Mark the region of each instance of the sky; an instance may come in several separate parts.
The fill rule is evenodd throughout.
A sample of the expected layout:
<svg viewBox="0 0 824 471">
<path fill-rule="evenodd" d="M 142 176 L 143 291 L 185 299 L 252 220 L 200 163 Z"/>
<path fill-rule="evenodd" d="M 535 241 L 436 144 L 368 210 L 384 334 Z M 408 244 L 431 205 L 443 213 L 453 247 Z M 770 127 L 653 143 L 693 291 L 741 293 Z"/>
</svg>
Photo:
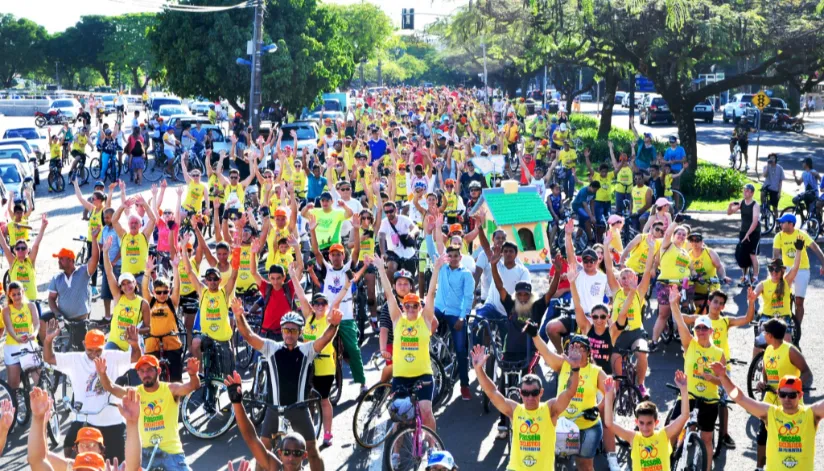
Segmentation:
<svg viewBox="0 0 824 471">
<path fill-rule="evenodd" d="M 156 11 L 160 10 L 155 6 L 162 4 L 165 0 L 3 0 L 0 13 L 10 13 L 17 17 L 24 17 L 44 26 L 49 33 L 60 32 L 73 25 L 84 15 L 102 15 L 111 16 L 129 13 Z M 447 15 L 458 7 L 466 4 L 469 0 L 426 0 L 422 1 L 402 0 L 369 0 L 382 8 L 392 20 L 396 27 L 400 27 L 402 8 L 416 8 L 415 23 L 416 30 L 420 30 L 427 24 L 436 20 L 439 15 Z M 325 3 L 346 4 L 360 3 L 362 0 L 326 0 Z"/>
</svg>

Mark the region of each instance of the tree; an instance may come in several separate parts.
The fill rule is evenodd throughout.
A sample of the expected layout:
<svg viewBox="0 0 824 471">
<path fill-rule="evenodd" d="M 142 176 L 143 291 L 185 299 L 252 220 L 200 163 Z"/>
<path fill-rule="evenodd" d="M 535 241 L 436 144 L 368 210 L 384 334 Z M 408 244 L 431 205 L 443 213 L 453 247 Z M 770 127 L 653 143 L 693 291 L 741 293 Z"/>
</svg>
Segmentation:
<svg viewBox="0 0 824 471">
<path fill-rule="evenodd" d="M 263 44 L 275 42 L 279 45 L 276 53 L 262 55 L 262 103 L 279 100 L 292 110 L 309 104 L 322 92 L 334 90 L 345 77 L 351 77 L 353 66 L 351 46 L 342 36 L 342 20 L 330 9 L 318 8 L 315 0 L 293 2 L 265 0 L 266 11 L 263 27 Z M 241 104 L 247 100 L 250 84 L 250 72 L 248 68 L 236 64 L 236 58 L 246 58 L 246 43 L 252 36 L 250 11 L 246 9 L 235 9 L 216 13 L 200 14 L 167 10 L 159 14 L 157 27 L 149 36 L 159 64 L 166 69 L 166 81 L 171 91 L 183 96 L 201 96 L 211 99 L 226 98 L 235 109 L 247 111 Z M 199 5 L 215 5 L 215 0 L 185 0 L 180 4 Z M 222 0 L 226 4 L 232 4 L 234 0 Z M 193 46 L 193 38 L 197 38 L 197 46 Z"/>
<path fill-rule="evenodd" d="M 351 44 L 353 64 L 358 64 L 377 58 L 378 51 L 383 47 L 385 41 L 392 34 L 393 28 L 391 19 L 377 6 L 371 3 L 360 3 L 349 5 L 341 5 L 329 4 L 324 6 L 332 11 L 342 19 L 344 27 L 341 33 Z"/>
<path fill-rule="evenodd" d="M 0 15 L 0 80 L 5 87 L 13 87 L 15 75 L 32 73 L 45 65 L 44 57 L 44 48 L 48 35 L 45 28 L 25 18 L 17 18 L 9 14 Z"/>
<path fill-rule="evenodd" d="M 163 73 L 153 53 L 152 45 L 148 39 L 149 35 L 155 28 L 158 22 L 157 15 L 153 13 L 138 13 L 111 17 L 114 33 L 105 43 L 101 55 L 104 62 L 111 63 L 113 68 L 119 68 L 126 71 L 131 77 L 134 89 L 143 92 L 150 80 L 159 78 Z"/>
</svg>

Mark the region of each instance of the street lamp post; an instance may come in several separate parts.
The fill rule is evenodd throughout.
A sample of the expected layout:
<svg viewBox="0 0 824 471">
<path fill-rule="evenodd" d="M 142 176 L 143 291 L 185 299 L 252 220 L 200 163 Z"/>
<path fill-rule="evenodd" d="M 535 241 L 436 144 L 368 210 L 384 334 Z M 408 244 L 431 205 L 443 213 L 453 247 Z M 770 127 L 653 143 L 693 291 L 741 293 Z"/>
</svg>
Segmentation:
<svg viewBox="0 0 824 471">
<path fill-rule="evenodd" d="M 262 26 L 265 9 L 263 0 L 256 0 L 255 13 L 251 55 L 252 55 L 251 65 L 250 98 L 247 106 L 249 113 L 249 122 L 255 134 L 259 131 L 260 118 L 259 109 L 261 98 L 261 58 Z"/>
</svg>

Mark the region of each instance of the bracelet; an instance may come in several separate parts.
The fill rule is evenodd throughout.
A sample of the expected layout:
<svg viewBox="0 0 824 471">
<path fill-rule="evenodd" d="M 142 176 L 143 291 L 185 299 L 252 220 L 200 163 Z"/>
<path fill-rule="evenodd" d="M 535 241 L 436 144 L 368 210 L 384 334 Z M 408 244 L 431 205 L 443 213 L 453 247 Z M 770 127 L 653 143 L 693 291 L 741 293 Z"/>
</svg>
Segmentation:
<svg viewBox="0 0 824 471">
<path fill-rule="evenodd" d="M 571 372 L 579 372 L 580 368 L 571 368 Z"/>
<path fill-rule="evenodd" d="M 616 319 L 616 323 L 615 323 L 617 330 L 621 331 L 625 330 L 628 324 L 626 321 L 624 325 L 621 325 Z"/>
</svg>

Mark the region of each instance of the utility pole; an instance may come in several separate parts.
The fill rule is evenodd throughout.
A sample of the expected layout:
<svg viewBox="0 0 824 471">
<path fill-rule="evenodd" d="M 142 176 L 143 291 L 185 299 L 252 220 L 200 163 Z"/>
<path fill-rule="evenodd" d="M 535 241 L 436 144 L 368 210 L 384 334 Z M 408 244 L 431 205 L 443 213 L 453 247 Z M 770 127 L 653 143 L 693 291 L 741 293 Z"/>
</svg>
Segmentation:
<svg viewBox="0 0 824 471">
<path fill-rule="evenodd" d="M 377 74 L 378 86 L 383 86 L 382 79 L 382 60 L 378 58 L 377 70 Z"/>
<path fill-rule="evenodd" d="M 55 61 L 55 73 L 56 77 L 55 79 L 57 87 L 60 88 L 59 73 L 58 67 L 59 61 Z"/>
<path fill-rule="evenodd" d="M 259 132 L 260 117 L 259 112 L 261 97 L 261 74 L 262 76 L 261 57 L 262 29 L 265 9 L 264 0 L 256 0 L 252 44 L 252 49 L 250 97 L 247 107 L 249 114 L 249 123 L 253 130 L 254 135 Z"/>
<path fill-rule="evenodd" d="M 484 85 L 484 101 L 489 105 L 490 97 L 488 91 L 488 81 L 487 62 L 485 40 L 484 36 L 482 38 L 483 60 L 484 73 L 483 77 Z"/>
</svg>

